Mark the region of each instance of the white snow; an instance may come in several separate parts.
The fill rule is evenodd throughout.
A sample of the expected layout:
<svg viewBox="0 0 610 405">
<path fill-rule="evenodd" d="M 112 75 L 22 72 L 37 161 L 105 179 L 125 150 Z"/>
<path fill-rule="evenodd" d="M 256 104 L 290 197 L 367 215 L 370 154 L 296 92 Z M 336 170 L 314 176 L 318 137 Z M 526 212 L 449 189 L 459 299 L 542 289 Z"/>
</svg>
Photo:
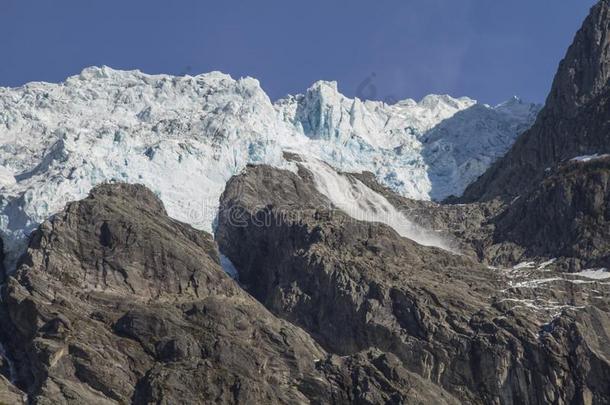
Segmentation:
<svg viewBox="0 0 610 405">
<path fill-rule="evenodd" d="M 16 183 L 16 179 L 11 171 L 4 167 L 0 166 L 0 188 L 3 187 L 12 186 Z"/>
<path fill-rule="evenodd" d="M 413 223 L 383 196 L 373 190 L 357 179 L 338 173 L 329 165 L 315 158 L 305 158 L 303 165 L 313 173 L 316 188 L 332 202 L 332 204 L 353 218 L 362 221 L 383 223 L 393 228 L 397 233 L 422 245 L 438 247 L 449 251 L 453 251 L 448 240 L 433 231 L 427 230 Z"/>
<path fill-rule="evenodd" d="M 606 268 L 603 268 L 599 269 L 589 269 L 576 273 L 574 273 L 574 275 L 590 279 L 598 280 L 602 280 L 609 279 L 610 277 L 610 273 Z"/>
<path fill-rule="evenodd" d="M 549 260 L 541 263 L 538 266 L 537 270 L 541 271 L 545 270 L 550 266 L 558 260 L 555 258 L 553 258 Z"/>
<path fill-rule="evenodd" d="M 560 315 L 562 311 L 567 310 L 579 310 L 585 308 L 584 306 L 577 306 L 573 305 L 563 304 L 557 301 L 552 301 L 540 299 L 526 299 L 508 298 L 499 300 L 499 302 L 511 302 L 516 304 L 510 309 L 513 310 L 520 308 L 526 308 L 535 311 L 540 311 L 551 312 L 553 318 Z"/>
<path fill-rule="evenodd" d="M 538 279 L 515 282 L 510 281 L 509 284 L 511 288 L 537 288 L 546 284 L 558 282 L 576 284 L 592 284 L 596 283 L 600 280 L 605 280 L 610 278 L 610 273 L 608 273 L 606 269 L 601 269 L 597 270 L 588 270 L 577 273 L 565 273 L 566 276 L 578 276 L 592 280 L 597 280 L 595 281 L 589 281 L 578 279 L 570 279 L 563 277 L 551 277 L 543 279 Z M 610 283 L 600 283 L 604 285 L 610 285 Z"/>
<path fill-rule="evenodd" d="M 390 105 L 380 102 L 350 99 L 340 94 L 335 82 L 317 82 L 304 95 L 290 96 L 273 104 L 256 79 L 248 78 L 236 80 L 219 72 L 190 76 L 149 75 L 136 71 L 120 71 L 105 67 L 91 67 L 59 84 L 30 83 L 18 88 L 0 88 L 0 235 L 4 239 L 10 264 L 20 252 L 30 232 L 43 221 L 63 208 L 67 202 L 85 197 L 92 187 L 102 182 L 119 181 L 145 184 L 160 197 L 172 217 L 201 229 L 211 230 L 220 196 L 228 179 L 239 172 L 249 163 L 265 163 L 284 168 L 292 167 L 282 158 L 282 151 L 289 149 L 320 158 L 342 171 L 371 171 L 381 182 L 404 196 L 420 199 L 443 198 L 451 194 L 459 194 L 497 158 L 505 153 L 519 133 L 532 123 L 540 107 L 514 100 L 496 107 L 489 107 L 467 98 L 431 95 L 419 101 L 407 100 Z"/>
<path fill-rule="evenodd" d="M 540 107 L 514 99 L 493 108 L 466 97 L 456 99 L 446 95 L 428 95 L 418 102 L 409 99 L 390 105 L 381 102 L 350 99 L 339 93 L 335 82 L 317 82 L 304 95 L 290 96 L 275 103 L 281 120 L 290 124 L 311 141 L 299 147 L 302 152 L 306 150 L 344 172 L 371 171 L 379 181 L 405 196 L 418 199 L 442 199 L 450 195 L 461 195 L 468 184 L 475 180 L 498 158 L 506 153 L 518 135 L 533 123 Z"/>
<path fill-rule="evenodd" d="M 512 288 L 536 288 L 542 285 L 554 282 L 561 281 L 570 281 L 560 277 L 553 277 L 551 278 L 539 279 L 533 280 L 529 280 L 515 283 L 511 282 L 509 283 Z"/>
<path fill-rule="evenodd" d="M 596 160 L 608 157 L 610 157 L 610 154 L 595 154 L 591 155 L 588 155 L 578 156 L 571 159 L 573 161 L 585 163 Z"/>
<path fill-rule="evenodd" d="M 536 266 L 535 262 L 522 262 L 514 266 L 513 267 L 512 269 L 516 270 L 526 268 L 533 268 Z"/>
</svg>

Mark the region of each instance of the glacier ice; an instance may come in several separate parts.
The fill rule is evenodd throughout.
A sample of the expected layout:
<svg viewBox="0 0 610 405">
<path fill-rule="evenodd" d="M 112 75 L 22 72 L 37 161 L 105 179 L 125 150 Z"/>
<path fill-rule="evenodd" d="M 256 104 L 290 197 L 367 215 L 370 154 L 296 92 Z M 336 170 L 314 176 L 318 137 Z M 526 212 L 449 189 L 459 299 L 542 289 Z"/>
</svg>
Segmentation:
<svg viewBox="0 0 610 405">
<path fill-rule="evenodd" d="M 102 182 L 119 181 L 145 184 L 161 198 L 170 216 L 210 232 L 225 182 L 249 163 L 264 163 L 283 168 L 293 168 L 283 157 L 283 151 L 295 151 L 301 155 L 314 156 L 342 171 L 371 171 L 380 182 L 405 196 L 420 199 L 441 199 L 452 194 L 459 194 L 496 159 L 506 152 L 518 134 L 533 123 L 540 106 L 513 99 L 494 108 L 467 98 L 454 98 L 444 95 L 430 95 L 420 101 L 404 100 L 391 105 L 381 102 L 350 99 L 342 95 L 334 82 L 317 82 L 302 95 L 290 96 L 272 103 L 256 79 L 243 78 L 236 80 L 225 74 L 215 72 L 193 76 L 148 75 L 138 71 L 118 71 L 105 66 L 89 68 L 59 84 L 35 82 L 16 88 L 0 88 L 0 233 L 4 241 L 9 263 L 14 262 L 30 232 L 43 221 L 63 208 L 67 202 L 85 197 L 93 186 Z"/>
</svg>

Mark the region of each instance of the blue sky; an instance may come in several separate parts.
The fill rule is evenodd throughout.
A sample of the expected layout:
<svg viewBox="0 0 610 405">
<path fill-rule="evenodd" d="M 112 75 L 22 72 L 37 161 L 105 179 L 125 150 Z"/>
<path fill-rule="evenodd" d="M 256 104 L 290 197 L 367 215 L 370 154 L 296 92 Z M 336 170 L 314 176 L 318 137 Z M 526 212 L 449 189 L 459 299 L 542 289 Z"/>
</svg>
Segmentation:
<svg viewBox="0 0 610 405">
<path fill-rule="evenodd" d="M 35 80 L 58 82 L 88 66 L 104 64 L 119 69 L 139 69 L 148 73 L 194 74 L 218 69 L 235 77 L 252 76 L 260 80 L 263 87 L 273 99 L 292 93 L 302 92 L 316 80 L 337 80 L 341 91 L 348 96 L 392 100 L 410 97 L 418 99 L 429 93 L 446 93 L 456 96 L 466 95 L 493 105 L 516 94 L 528 101 L 544 102 L 558 64 L 594 0 L 513 0 L 509 1 L 473 0 L 313 0 L 305 1 L 275 0 L 225 0 L 219 1 L 169 0 L 109 0 L 96 2 L 79 0 L 0 0 L 0 86 L 16 86 Z"/>
</svg>

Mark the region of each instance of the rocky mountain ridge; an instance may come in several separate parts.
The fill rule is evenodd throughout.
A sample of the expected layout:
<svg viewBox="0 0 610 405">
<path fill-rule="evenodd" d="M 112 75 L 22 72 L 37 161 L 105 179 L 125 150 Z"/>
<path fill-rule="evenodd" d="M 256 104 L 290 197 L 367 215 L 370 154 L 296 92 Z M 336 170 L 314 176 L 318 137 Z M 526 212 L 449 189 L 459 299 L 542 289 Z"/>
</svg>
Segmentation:
<svg viewBox="0 0 610 405">
<path fill-rule="evenodd" d="M 610 25 L 609 21 L 610 3 L 605 0 L 601 0 L 592 9 L 560 64 L 549 96 L 534 125 L 519 138 L 504 157 L 496 162 L 485 174 L 467 188 L 461 201 L 487 200 L 499 197 L 508 200 L 524 194 L 539 183 L 548 171 L 569 160 L 584 155 L 602 154 L 610 152 L 610 119 L 609 112 L 610 88 L 608 82 L 610 75 Z"/>
<path fill-rule="evenodd" d="M 458 403 L 443 391 L 431 390 L 429 382 L 403 368 L 393 355 L 370 349 L 344 358 L 326 352 L 302 330 L 272 315 L 237 285 L 221 268 L 217 249 L 210 235 L 168 218 L 160 200 L 142 186 L 117 184 L 99 186 L 84 200 L 72 204 L 37 230 L 16 273 L 10 277 L 2 292 L 2 341 L 13 359 L 14 368 L 9 376 L 23 391 L 24 403 L 49 404 L 95 404 L 252 403 L 381 403 Z M 7 383 L 10 390 L 21 403 L 19 391 Z"/>
<path fill-rule="evenodd" d="M 325 197 L 316 189 L 312 173 L 303 165 L 298 174 L 263 166 L 254 166 L 230 181 L 222 199 L 217 238 L 220 247 L 240 271 L 241 285 L 276 315 L 300 326 L 311 334 L 327 350 L 343 355 L 350 355 L 371 346 L 390 351 L 400 359 L 408 370 L 422 376 L 458 398 L 463 403 L 584 403 L 608 401 L 608 392 L 596 390 L 603 385 L 606 374 L 570 364 L 595 364 L 607 371 L 608 363 L 604 347 L 608 334 L 608 301 L 605 297 L 607 283 L 585 278 L 588 273 L 568 275 L 557 271 L 552 260 L 545 263 L 524 263 L 508 268 L 491 268 L 480 264 L 475 256 L 459 255 L 434 247 L 425 247 L 401 237 L 386 224 L 359 221 L 332 206 L 325 208 Z M 592 322 L 601 326 L 602 334 L 590 341 L 574 337 L 590 333 L 587 326 Z M 455 207 L 448 207 L 448 216 L 456 216 Z M 585 387 L 576 382 L 598 381 Z M 464 215 L 469 216 L 471 207 L 463 206 Z"/>
</svg>

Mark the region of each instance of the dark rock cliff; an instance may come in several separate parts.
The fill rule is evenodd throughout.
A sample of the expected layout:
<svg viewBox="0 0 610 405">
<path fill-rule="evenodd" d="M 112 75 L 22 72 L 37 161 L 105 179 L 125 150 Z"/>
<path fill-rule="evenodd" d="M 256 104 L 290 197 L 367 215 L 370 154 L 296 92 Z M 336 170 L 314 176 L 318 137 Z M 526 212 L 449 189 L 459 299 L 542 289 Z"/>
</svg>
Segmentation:
<svg viewBox="0 0 610 405">
<path fill-rule="evenodd" d="M 551 92 L 533 127 L 520 136 L 510 151 L 474 183 L 467 188 L 461 200 L 466 201 L 488 200 L 498 197 L 508 200 L 523 194 L 536 187 L 543 177 L 547 168 L 553 168 L 565 160 L 578 156 L 610 151 L 610 88 L 608 80 L 610 76 L 610 0 L 601 0 L 593 8 L 575 38 L 559 68 L 554 80 Z"/>
<path fill-rule="evenodd" d="M 525 247 L 526 255 L 533 256 L 562 257 L 570 260 L 572 270 L 577 271 L 583 268 L 610 268 L 610 156 L 585 162 L 568 162 L 560 166 L 558 170 L 548 175 L 533 192 L 518 199 L 504 212 L 492 221 L 496 224 L 494 236 L 497 242 L 509 241 Z"/>
<path fill-rule="evenodd" d="M 44 224 L 32 236 L 29 248 L 16 273 L 9 277 L 2 294 L 2 339 L 15 365 L 12 376 L 31 404 L 69 404 L 284 403 L 457 403 L 448 394 L 428 388 L 429 382 L 405 369 L 395 357 L 372 348 L 349 357 L 338 357 L 326 352 L 304 331 L 274 316 L 239 287 L 220 267 L 217 249 L 210 235 L 169 219 L 160 201 L 148 190 L 140 186 L 116 184 L 97 187 L 86 200 L 69 204 L 65 210 Z M 0 399 L 15 394 L 19 399 L 19 390 L 7 382 L 7 389 L 0 392 Z"/>
<path fill-rule="evenodd" d="M 590 298 L 590 286 L 557 277 L 550 292 L 543 273 L 493 269 L 482 266 L 469 257 L 421 246 L 400 236 L 385 224 L 356 221 L 330 206 L 314 187 L 311 174 L 303 168 L 296 174 L 264 166 L 252 167 L 230 181 L 222 198 L 217 239 L 221 249 L 237 266 L 243 286 L 276 315 L 300 326 L 307 331 L 329 352 L 347 356 L 372 347 L 396 356 L 409 371 L 431 382 L 441 391 L 446 390 L 463 402 L 492 404 L 603 403 L 610 401 L 610 390 L 606 383 L 610 370 L 606 349 L 610 324 L 607 300 Z M 601 283 L 595 283 L 595 288 L 607 288 Z M 594 330 L 604 331 L 599 337 Z M 576 306 L 586 308 L 576 312 Z"/>
</svg>

